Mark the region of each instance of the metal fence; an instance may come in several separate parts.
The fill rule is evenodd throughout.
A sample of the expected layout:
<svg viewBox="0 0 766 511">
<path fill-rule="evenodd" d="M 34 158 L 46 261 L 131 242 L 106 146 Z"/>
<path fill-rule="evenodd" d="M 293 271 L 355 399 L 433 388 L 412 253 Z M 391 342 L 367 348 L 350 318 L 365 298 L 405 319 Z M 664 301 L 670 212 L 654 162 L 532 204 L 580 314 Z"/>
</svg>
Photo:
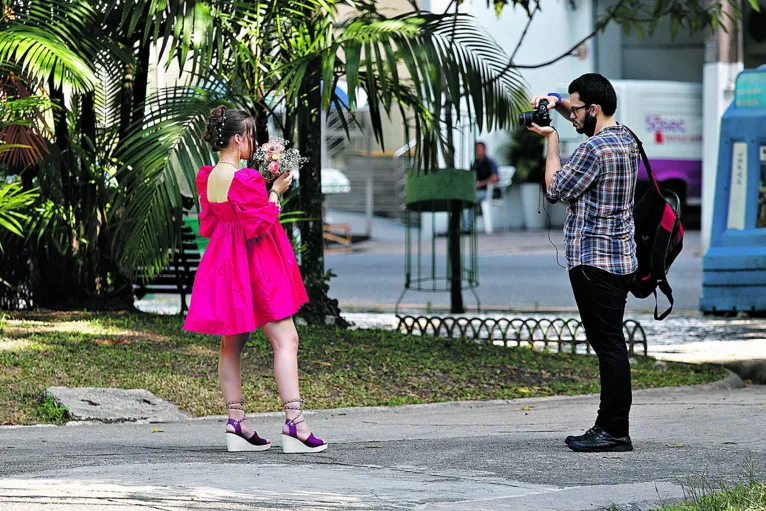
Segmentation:
<svg viewBox="0 0 766 511">
<path fill-rule="evenodd" d="M 581 350 L 589 354 L 593 351 L 587 340 L 582 323 L 576 319 L 568 319 L 559 317 L 551 319 L 519 318 L 488 318 L 470 317 L 397 315 L 398 322 L 397 331 L 412 335 L 426 335 L 456 339 L 469 339 L 506 346 L 526 346 L 537 349 L 576 353 Z M 626 320 L 622 325 L 629 353 L 634 356 L 637 346 L 642 347 L 644 357 L 648 354 L 646 334 L 642 326 L 636 320 Z"/>
</svg>

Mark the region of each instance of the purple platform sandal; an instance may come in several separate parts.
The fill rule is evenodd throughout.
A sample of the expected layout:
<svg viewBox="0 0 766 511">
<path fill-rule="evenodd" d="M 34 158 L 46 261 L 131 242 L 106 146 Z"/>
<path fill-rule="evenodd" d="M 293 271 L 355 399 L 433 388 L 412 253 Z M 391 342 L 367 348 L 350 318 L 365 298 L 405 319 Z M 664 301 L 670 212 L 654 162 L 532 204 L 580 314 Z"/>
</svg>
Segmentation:
<svg viewBox="0 0 766 511">
<path fill-rule="evenodd" d="M 282 433 L 282 440 L 283 452 L 288 454 L 303 453 L 317 453 L 327 449 L 328 444 L 322 440 L 317 438 L 311 433 L 309 437 L 304 441 L 298 439 L 296 425 L 305 421 L 301 418 L 303 414 L 301 406 L 304 400 L 300 399 L 298 400 L 288 401 L 283 404 L 284 410 L 296 410 L 300 412 L 294 419 L 286 419 L 285 424 L 288 426 L 289 434 Z M 289 407 L 288 405 L 294 403 L 298 403 L 298 407 Z"/>
<path fill-rule="evenodd" d="M 246 415 L 242 419 L 238 420 L 229 418 L 227 424 L 234 427 L 234 432 L 226 431 L 226 438 L 227 450 L 230 452 L 251 452 L 264 451 L 271 448 L 271 443 L 268 441 L 259 437 L 256 431 L 251 437 L 247 438 L 242 434 L 241 423 L 247 419 Z M 242 401 L 227 403 L 227 409 L 232 410 L 241 410 L 244 412 L 243 403 L 244 405 L 244 398 Z M 239 403 L 240 407 L 235 406 Z"/>
</svg>

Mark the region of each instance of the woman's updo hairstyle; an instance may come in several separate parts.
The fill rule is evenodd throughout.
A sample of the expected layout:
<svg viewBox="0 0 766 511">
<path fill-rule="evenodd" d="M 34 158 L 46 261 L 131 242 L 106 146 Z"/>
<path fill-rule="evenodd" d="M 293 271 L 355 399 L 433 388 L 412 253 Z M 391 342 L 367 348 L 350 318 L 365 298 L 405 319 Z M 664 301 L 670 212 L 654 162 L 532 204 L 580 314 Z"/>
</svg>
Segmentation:
<svg viewBox="0 0 766 511">
<path fill-rule="evenodd" d="M 206 130 L 202 137 L 206 141 L 211 144 L 213 151 L 217 152 L 228 146 L 230 139 L 235 135 L 240 135 L 254 142 L 256 134 L 255 130 L 256 126 L 255 119 L 243 111 L 228 109 L 222 105 L 215 108 L 211 113 Z"/>
</svg>

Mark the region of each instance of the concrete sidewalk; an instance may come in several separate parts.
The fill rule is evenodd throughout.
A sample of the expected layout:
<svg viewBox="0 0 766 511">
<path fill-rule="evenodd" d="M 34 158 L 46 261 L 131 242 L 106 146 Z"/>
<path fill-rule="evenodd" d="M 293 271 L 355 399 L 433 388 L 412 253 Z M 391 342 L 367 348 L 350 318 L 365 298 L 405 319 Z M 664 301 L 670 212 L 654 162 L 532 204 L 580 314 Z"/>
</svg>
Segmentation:
<svg viewBox="0 0 766 511">
<path fill-rule="evenodd" d="M 635 392 L 631 432 L 636 450 L 628 454 L 575 454 L 564 447 L 563 438 L 591 426 L 598 402 L 594 396 L 321 411 L 307 416 L 316 434 L 332 442 L 327 452 L 314 456 L 284 455 L 278 447 L 264 453 L 226 453 L 224 446 L 222 417 L 161 424 L 120 424 L 67 427 L 0 427 L 0 507 L 6 511 L 34 510 L 193 509 L 456 509 L 569 510 L 604 509 L 613 504 L 643 510 L 663 499 L 679 499 L 683 493 L 679 484 L 692 475 L 732 479 L 746 476 L 746 463 L 766 464 L 766 385 L 735 388 L 714 385 Z M 262 435 L 278 436 L 281 414 L 264 414 L 250 419 Z"/>
</svg>

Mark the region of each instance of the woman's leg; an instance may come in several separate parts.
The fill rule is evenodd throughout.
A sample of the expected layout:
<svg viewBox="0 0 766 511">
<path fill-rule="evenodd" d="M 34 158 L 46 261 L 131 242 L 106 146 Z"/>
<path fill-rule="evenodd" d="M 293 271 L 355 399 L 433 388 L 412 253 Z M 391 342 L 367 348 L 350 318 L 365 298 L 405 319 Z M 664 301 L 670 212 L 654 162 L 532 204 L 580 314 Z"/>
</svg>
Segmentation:
<svg viewBox="0 0 766 511">
<path fill-rule="evenodd" d="M 292 317 L 279 321 L 268 323 L 262 327 L 272 346 L 274 354 L 274 372 L 279 394 L 283 403 L 293 402 L 286 405 L 285 413 L 288 419 L 302 420 L 300 408 L 300 397 L 297 356 L 299 341 L 298 335 Z M 296 425 L 298 438 L 303 441 L 310 437 L 311 431 L 305 422 L 297 422 Z M 284 424 L 283 433 L 289 433 L 288 425 Z"/>
<path fill-rule="evenodd" d="M 222 336 L 218 369 L 220 387 L 227 405 L 229 418 L 242 422 L 240 423 L 242 434 L 245 438 L 251 437 L 254 431 L 245 418 L 241 382 L 241 354 L 249 338 L 249 333 Z M 235 427 L 228 423 L 226 431 L 235 432 Z"/>
</svg>

